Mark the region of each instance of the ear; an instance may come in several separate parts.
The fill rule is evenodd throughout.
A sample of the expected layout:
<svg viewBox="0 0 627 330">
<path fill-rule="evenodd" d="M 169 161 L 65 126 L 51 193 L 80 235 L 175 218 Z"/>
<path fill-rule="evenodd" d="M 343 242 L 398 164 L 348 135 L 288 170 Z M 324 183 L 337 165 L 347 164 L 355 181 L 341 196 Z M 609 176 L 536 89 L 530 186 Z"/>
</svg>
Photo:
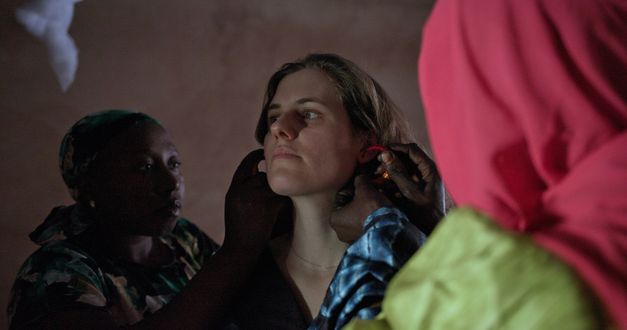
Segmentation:
<svg viewBox="0 0 627 330">
<path fill-rule="evenodd" d="M 364 164 L 369 162 L 374 159 L 377 155 L 377 151 L 368 151 L 367 149 L 373 145 L 377 143 L 376 139 L 372 133 L 368 133 L 366 134 L 362 134 L 362 143 L 358 159 L 359 164 Z"/>
<path fill-rule="evenodd" d="M 80 203 L 89 204 L 94 198 L 92 191 L 93 184 L 91 179 L 84 177 L 77 184 L 75 188 L 70 188 L 71 193 L 74 200 Z"/>
</svg>

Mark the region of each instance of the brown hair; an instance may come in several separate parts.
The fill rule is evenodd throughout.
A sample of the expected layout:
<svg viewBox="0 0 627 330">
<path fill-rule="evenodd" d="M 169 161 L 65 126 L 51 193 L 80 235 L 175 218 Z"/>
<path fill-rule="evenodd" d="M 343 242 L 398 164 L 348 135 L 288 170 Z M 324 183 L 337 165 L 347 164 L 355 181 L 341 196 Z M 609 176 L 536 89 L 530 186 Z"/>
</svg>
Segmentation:
<svg viewBox="0 0 627 330">
<path fill-rule="evenodd" d="M 258 122 L 255 134 L 256 140 L 263 145 L 264 138 L 268 131 L 267 118 L 268 109 L 276 93 L 278 86 L 282 79 L 288 75 L 304 69 L 311 68 L 320 70 L 329 76 L 334 83 L 344 107 L 348 113 L 352 125 L 356 132 L 363 132 L 371 135 L 375 143 L 385 145 L 392 143 L 410 143 L 409 130 L 405 119 L 380 85 L 371 77 L 352 62 L 338 55 L 332 54 L 311 54 L 294 62 L 284 64 L 280 69 L 271 76 L 267 86 L 260 118 Z"/>
</svg>

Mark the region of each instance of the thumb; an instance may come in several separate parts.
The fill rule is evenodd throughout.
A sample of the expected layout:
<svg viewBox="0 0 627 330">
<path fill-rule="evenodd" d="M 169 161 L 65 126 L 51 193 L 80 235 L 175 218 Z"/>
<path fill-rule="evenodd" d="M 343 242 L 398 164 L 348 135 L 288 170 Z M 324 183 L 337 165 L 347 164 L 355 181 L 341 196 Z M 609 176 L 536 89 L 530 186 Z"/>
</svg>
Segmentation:
<svg viewBox="0 0 627 330">
<path fill-rule="evenodd" d="M 386 151 L 381 153 L 379 158 L 382 164 L 387 171 L 391 179 L 396 185 L 403 196 L 419 205 L 429 204 L 429 199 L 423 193 L 420 188 L 417 178 L 411 178 L 405 166 L 400 158 L 390 151 Z"/>
<path fill-rule="evenodd" d="M 241 162 L 234 173 L 232 180 L 232 183 L 240 183 L 253 176 L 259 172 L 257 167 L 260 161 L 264 160 L 264 153 L 263 149 L 258 149 L 250 152 Z"/>
</svg>

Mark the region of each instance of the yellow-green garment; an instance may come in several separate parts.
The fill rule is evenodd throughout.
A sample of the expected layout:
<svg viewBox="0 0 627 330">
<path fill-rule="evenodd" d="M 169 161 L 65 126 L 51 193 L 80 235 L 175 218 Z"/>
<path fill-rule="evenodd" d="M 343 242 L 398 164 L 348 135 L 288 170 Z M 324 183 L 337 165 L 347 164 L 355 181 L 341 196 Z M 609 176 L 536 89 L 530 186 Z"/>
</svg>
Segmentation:
<svg viewBox="0 0 627 330">
<path fill-rule="evenodd" d="M 605 327 L 596 302 L 574 272 L 563 262 L 536 245 L 528 236 L 505 231 L 489 219 L 469 208 L 460 208 L 450 213 L 424 245 L 407 263 L 391 281 L 382 304 L 382 312 L 373 320 L 354 320 L 344 328 L 348 330 L 379 329 L 596 329 Z"/>
</svg>

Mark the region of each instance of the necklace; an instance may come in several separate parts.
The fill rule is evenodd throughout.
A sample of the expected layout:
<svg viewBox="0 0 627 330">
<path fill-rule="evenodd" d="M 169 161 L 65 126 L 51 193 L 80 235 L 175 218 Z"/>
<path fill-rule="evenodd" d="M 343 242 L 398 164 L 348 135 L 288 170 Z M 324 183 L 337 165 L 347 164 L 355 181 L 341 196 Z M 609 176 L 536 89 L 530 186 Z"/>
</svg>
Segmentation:
<svg viewBox="0 0 627 330">
<path fill-rule="evenodd" d="M 337 269 L 337 268 L 339 264 L 330 265 L 324 266 L 326 265 L 321 265 L 314 263 L 311 262 L 307 260 L 298 254 L 293 247 L 290 247 L 290 251 L 291 250 L 293 255 L 297 257 L 300 261 L 312 268 L 326 271 L 333 270 Z"/>
</svg>

